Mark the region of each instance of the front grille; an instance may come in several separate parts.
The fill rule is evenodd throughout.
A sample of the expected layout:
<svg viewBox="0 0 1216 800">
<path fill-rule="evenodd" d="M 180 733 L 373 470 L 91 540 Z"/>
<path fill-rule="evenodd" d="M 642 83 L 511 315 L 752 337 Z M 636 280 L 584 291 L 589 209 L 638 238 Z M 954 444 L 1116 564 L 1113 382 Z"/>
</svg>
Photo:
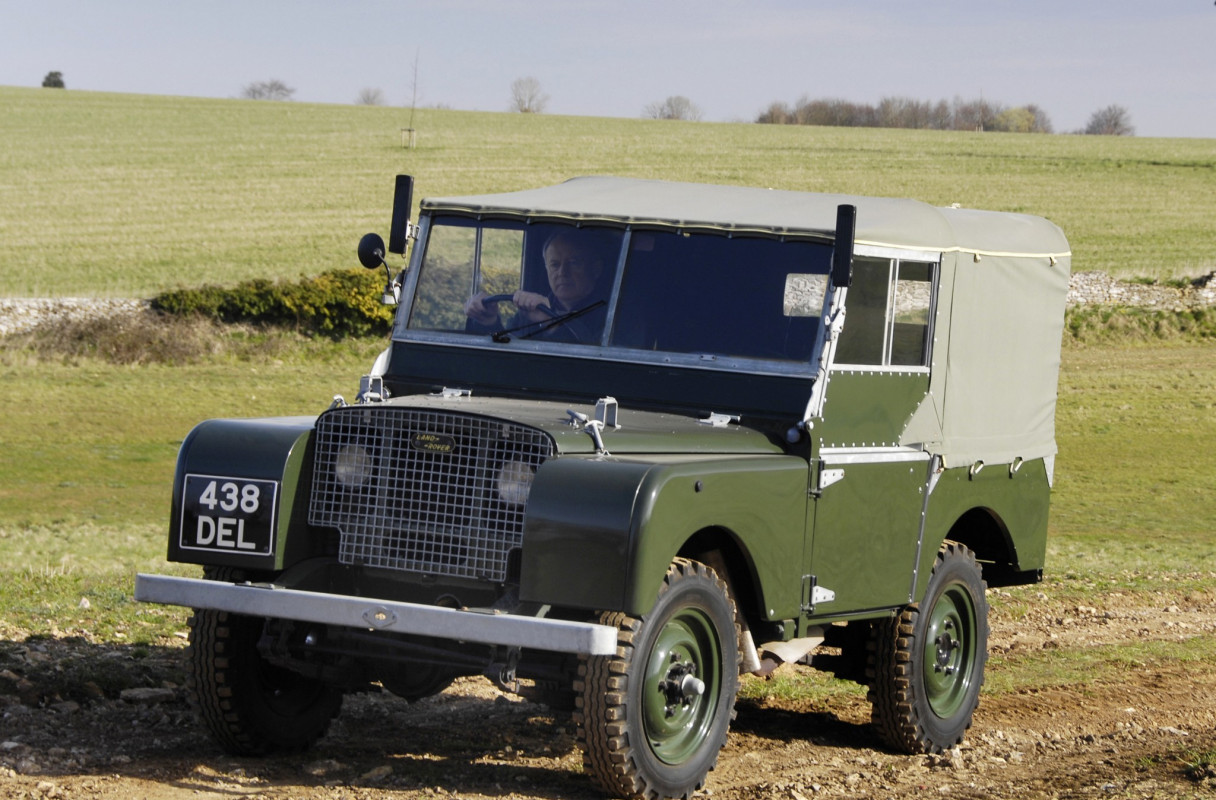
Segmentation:
<svg viewBox="0 0 1216 800">
<path fill-rule="evenodd" d="M 390 406 L 352 406 L 333 410 L 321 416 L 316 427 L 313 485 L 309 511 L 309 524 L 338 528 L 340 562 L 445 576 L 467 577 L 501 581 L 506 577 L 508 553 L 521 545 L 525 497 L 517 490 L 554 451 L 554 440 L 541 430 L 492 418 Z"/>
</svg>

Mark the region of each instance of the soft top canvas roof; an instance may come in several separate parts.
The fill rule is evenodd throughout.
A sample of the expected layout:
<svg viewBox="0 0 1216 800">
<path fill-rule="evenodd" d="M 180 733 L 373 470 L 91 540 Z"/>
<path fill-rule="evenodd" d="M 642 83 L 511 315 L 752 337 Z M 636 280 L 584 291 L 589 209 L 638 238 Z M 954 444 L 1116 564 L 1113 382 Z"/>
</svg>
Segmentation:
<svg viewBox="0 0 1216 800">
<path fill-rule="evenodd" d="M 935 252 L 962 251 L 995 254 L 1060 257 L 1068 254 L 1068 243 L 1059 228 L 1042 218 L 1027 215 L 937 207 L 915 200 L 814 193 L 601 176 L 577 177 L 555 186 L 498 194 L 426 199 L 420 204 L 424 211 L 499 216 L 529 216 L 568 219 L 574 221 L 701 229 L 772 236 L 796 235 L 833 236 L 838 204 L 857 206 L 856 243 Z"/>
</svg>

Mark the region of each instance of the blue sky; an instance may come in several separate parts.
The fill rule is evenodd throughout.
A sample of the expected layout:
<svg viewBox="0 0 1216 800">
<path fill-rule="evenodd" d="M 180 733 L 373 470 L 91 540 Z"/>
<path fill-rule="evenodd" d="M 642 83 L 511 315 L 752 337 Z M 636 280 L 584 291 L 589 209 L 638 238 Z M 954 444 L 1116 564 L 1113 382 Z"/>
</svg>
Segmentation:
<svg viewBox="0 0 1216 800">
<path fill-rule="evenodd" d="M 231 0 L 180 2 L 141 0 L 0 0 L 0 85 L 38 86 L 48 70 L 62 71 L 69 89 L 236 98 L 250 82 L 277 78 L 296 89 L 296 101 L 352 104 L 363 88 L 380 89 L 389 105 L 430 104 L 465 110 L 506 111 L 514 79 L 534 75 L 549 98 L 547 113 L 637 118 L 647 105 L 675 94 L 690 97 L 709 121 L 751 121 L 769 102 L 828 97 L 869 104 L 891 95 L 931 101 L 982 98 L 1012 106 L 1035 103 L 1047 111 L 1058 133 L 1080 129 L 1095 110 L 1115 103 L 1128 109 L 1138 136 L 1216 138 L 1216 7 L 1211 0 L 921 0 L 846 2 L 840 0 L 664 1 L 361 0 Z"/>
</svg>

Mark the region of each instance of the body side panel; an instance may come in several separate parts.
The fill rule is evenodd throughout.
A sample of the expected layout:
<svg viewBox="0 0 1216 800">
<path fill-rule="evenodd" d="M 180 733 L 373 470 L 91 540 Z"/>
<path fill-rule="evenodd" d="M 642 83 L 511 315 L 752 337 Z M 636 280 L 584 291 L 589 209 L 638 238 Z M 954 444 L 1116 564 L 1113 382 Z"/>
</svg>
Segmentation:
<svg viewBox="0 0 1216 800">
<path fill-rule="evenodd" d="M 713 458 L 674 458 L 636 459 L 563 457 L 549 461 L 537 472 L 525 527 L 521 584 L 522 600 L 592 610 L 618 610 L 637 615 L 649 612 L 670 562 L 693 534 L 706 529 L 725 530 L 748 556 L 751 565 L 730 565 L 754 572 L 765 615 L 786 618 L 796 616 L 800 597 L 799 558 L 802 549 L 808 472 L 806 460 L 790 456 L 730 456 Z"/>
</svg>

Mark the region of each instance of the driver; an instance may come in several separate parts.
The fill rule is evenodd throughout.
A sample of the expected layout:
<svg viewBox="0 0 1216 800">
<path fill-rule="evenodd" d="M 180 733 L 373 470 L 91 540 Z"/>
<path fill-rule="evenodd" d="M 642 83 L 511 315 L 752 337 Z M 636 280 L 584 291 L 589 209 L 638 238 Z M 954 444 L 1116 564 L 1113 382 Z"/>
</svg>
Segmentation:
<svg viewBox="0 0 1216 800">
<path fill-rule="evenodd" d="M 547 240 L 542 251 L 550 291 L 545 294 L 518 289 L 510 298 L 519 312 L 504 325 L 496 304 L 484 304 L 487 292 L 481 291 L 469 298 L 464 308 L 472 329 L 483 329 L 488 332 L 513 328 L 535 322 L 540 326 L 551 319 L 583 309 L 601 299 L 593 296 L 604 267 L 603 257 L 574 231 L 559 231 Z M 591 312 L 537 333 L 540 337 L 588 343 L 597 341 L 603 326 L 605 316 L 601 309 Z M 550 309 L 552 314 L 546 313 L 543 307 Z"/>
</svg>

